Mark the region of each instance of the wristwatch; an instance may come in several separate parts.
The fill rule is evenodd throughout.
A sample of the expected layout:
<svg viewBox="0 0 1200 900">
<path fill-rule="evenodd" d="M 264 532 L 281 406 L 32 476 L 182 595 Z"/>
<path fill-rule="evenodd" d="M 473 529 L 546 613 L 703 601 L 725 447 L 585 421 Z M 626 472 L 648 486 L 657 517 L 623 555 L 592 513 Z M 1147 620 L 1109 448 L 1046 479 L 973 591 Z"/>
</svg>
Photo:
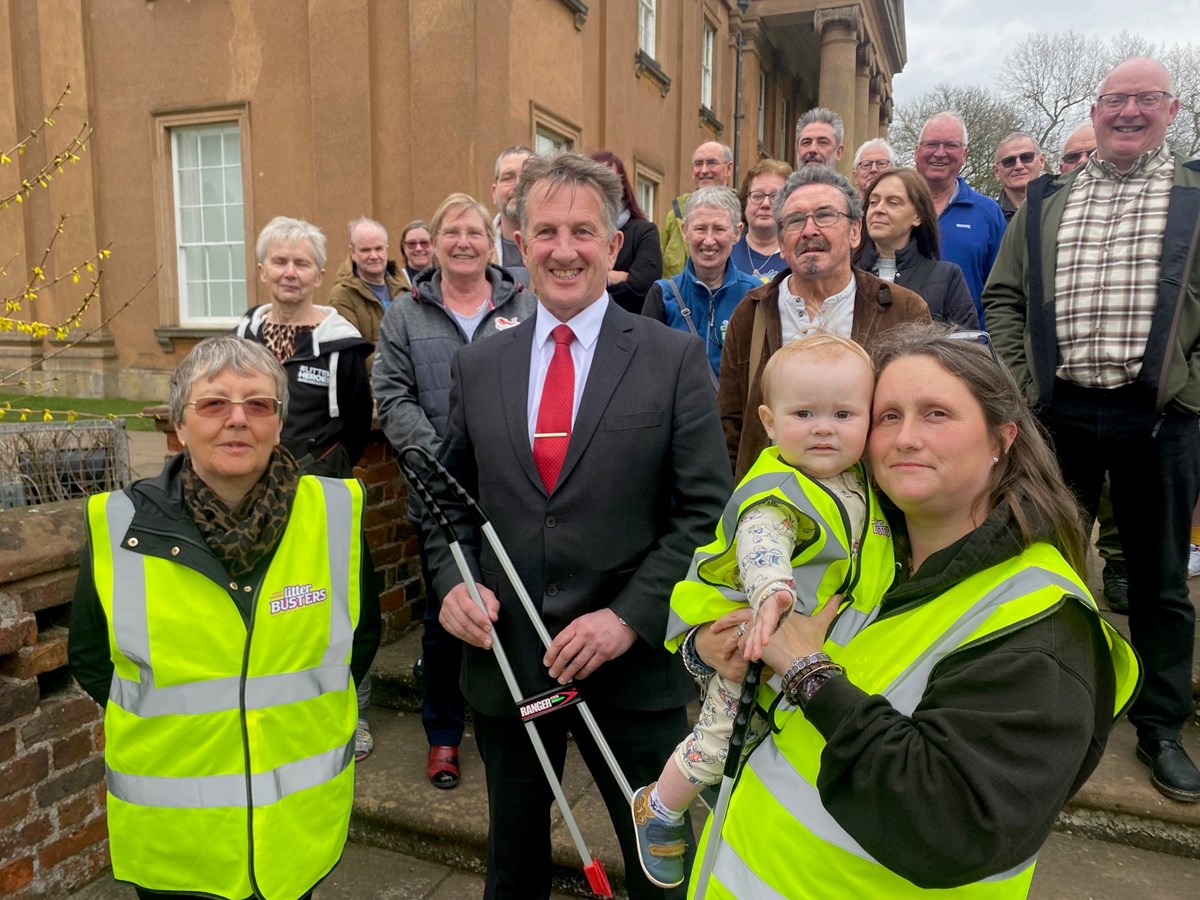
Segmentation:
<svg viewBox="0 0 1200 900">
<path fill-rule="evenodd" d="M 802 710 L 806 708 L 808 704 L 824 684 L 833 678 L 842 673 L 838 668 L 819 671 L 803 680 L 798 687 L 791 698 L 792 702 Z"/>
</svg>

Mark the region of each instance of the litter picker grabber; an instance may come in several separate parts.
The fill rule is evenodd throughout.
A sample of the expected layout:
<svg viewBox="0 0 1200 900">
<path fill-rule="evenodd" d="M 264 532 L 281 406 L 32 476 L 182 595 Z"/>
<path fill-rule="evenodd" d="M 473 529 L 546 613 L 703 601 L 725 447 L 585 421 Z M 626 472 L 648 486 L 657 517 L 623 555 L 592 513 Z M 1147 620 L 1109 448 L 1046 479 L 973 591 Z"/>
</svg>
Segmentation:
<svg viewBox="0 0 1200 900">
<path fill-rule="evenodd" d="M 572 705 L 577 705 L 588 728 L 627 797 L 631 794 L 628 784 L 588 708 L 573 685 L 563 686 L 533 697 L 524 697 L 498 637 L 493 633 L 492 649 L 548 783 L 583 863 L 583 870 L 591 890 L 600 897 L 612 897 L 613 893 L 601 861 L 591 856 L 554 771 L 533 719 Z M 504 569 L 543 642 L 548 645 L 549 637 L 526 591 L 494 531 L 479 507 L 432 455 L 420 447 L 410 446 L 400 450 L 399 465 L 409 484 L 416 493 L 445 537 L 468 592 L 476 605 L 486 612 L 486 608 L 452 525 L 410 458 L 416 457 L 454 492 L 475 519 L 499 558 Z"/>
<path fill-rule="evenodd" d="M 698 900 L 703 900 L 715 862 L 717 850 L 720 844 L 724 818 L 726 817 L 732 790 L 744 754 L 746 739 L 763 668 L 763 661 L 757 660 L 749 664 L 742 686 L 717 802 L 713 812 L 705 851 L 697 878 L 694 897 Z"/>
</svg>

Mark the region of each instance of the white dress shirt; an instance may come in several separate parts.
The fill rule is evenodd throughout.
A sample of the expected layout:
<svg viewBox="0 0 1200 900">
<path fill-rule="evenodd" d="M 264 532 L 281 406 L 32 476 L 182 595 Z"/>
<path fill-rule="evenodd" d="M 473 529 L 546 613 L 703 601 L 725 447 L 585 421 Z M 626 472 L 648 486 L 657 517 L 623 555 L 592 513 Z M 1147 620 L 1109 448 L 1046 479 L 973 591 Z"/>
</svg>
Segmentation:
<svg viewBox="0 0 1200 900">
<path fill-rule="evenodd" d="M 535 329 L 531 347 L 530 374 L 528 389 L 527 417 L 530 446 L 533 445 L 541 397 L 549 365 L 553 356 L 555 344 L 550 332 L 558 325 L 565 324 L 571 328 L 575 338 L 570 347 L 575 374 L 571 422 L 573 427 L 594 354 L 602 323 L 608 307 L 609 298 L 606 291 L 599 299 L 565 323 L 561 322 L 538 301 Z"/>
</svg>

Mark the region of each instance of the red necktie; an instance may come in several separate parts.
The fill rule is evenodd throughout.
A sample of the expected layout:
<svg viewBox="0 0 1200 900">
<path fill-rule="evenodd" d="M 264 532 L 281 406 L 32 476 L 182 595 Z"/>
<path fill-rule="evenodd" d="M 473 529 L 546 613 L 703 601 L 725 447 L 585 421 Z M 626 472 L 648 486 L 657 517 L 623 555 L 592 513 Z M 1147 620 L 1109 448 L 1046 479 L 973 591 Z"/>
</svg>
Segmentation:
<svg viewBox="0 0 1200 900">
<path fill-rule="evenodd" d="M 551 334 L 556 344 L 547 371 L 539 406 L 534 438 L 533 451 L 534 460 L 547 492 L 552 492 L 557 482 L 569 442 L 571 430 L 575 374 L 570 348 L 574 335 L 569 326 L 560 324 L 552 330 Z"/>
</svg>

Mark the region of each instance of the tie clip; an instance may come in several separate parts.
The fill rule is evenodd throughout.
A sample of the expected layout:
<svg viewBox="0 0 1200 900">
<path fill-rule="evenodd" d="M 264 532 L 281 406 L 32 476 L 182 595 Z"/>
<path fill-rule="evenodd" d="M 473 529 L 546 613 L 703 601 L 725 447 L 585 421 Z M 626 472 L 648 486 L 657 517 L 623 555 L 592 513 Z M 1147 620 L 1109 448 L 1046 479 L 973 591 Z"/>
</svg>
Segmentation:
<svg viewBox="0 0 1200 900">
<path fill-rule="evenodd" d="M 569 433 L 565 432 L 557 432 L 553 433 L 535 433 L 534 438 L 562 438 L 569 437 Z"/>
</svg>

